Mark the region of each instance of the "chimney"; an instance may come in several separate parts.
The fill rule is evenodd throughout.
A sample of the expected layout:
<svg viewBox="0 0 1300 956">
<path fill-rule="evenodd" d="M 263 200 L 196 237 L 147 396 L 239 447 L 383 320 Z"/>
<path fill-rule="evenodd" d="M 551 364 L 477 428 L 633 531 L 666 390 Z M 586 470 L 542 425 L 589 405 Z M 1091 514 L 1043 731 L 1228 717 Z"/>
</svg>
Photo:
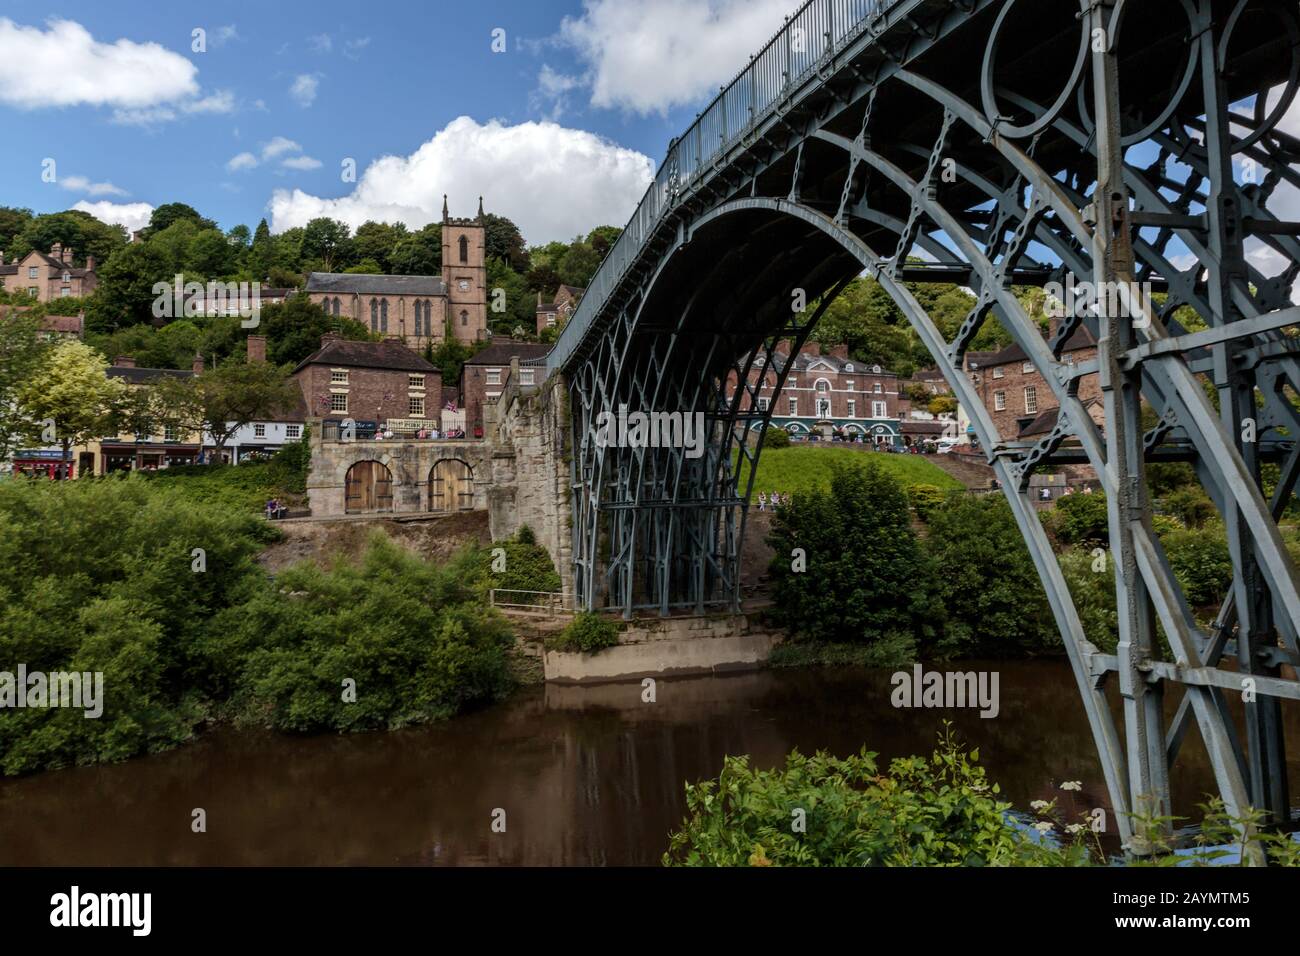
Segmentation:
<svg viewBox="0 0 1300 956">
<path fill-rule="evenodd" d="M 196 352 L 193 362 L 192 368 L 195 375 L 201 375 L 205 370 L 205 364 L 201 353 Z"/>
<path fill-rule="evenodd" d="M 61 243 L 55 242 L 52 246 L 50 252 L 51 257 L 62 262 L 62 257 L 63 247 Z"/>
<path fill-rule="evenodd" d="M 323 334 L 321 338 L 321 347 L 324 347 L 332 341 L 342 338 L 339 333 L 331 331 Z"/>
<path fill-rule="evenodd" d="M 92 255 L 88 255 L 86 259 L 86 271 L 91 272 L 95 272 L 96 262 L 96 258 Z"/>
<path fill-rule="evenodd" d="M 114 359 L 113 365 L 117 368 L 135 368 L 135 359 L 131 356 L 121 355 Z"/>
<path fill-rule="evenodd" d="M 820 356 L 822 352 L 820 343 L 811 339 L 805 346 L 805 351 L 812 356 Z"/>
<path fill-rule="evenodd" d="M 266 359 L 266 337 L 259 335 L 249 335 L 247 338 L 247 358 L 249 363 L 265 363 Z"/>
<path fill-rule="evenodd" d="M 70 264 L 72 260 L 73 250 L 70 246 L 63 248 L 61 257 L 61 261 L 66 264 Z"/>
<path fill-rule="evenodd" d="M 829 355 L 844 361 L 849 360 L 849 352 L 847 344 L 836 346 L 830 350 Z"/>
</svg>

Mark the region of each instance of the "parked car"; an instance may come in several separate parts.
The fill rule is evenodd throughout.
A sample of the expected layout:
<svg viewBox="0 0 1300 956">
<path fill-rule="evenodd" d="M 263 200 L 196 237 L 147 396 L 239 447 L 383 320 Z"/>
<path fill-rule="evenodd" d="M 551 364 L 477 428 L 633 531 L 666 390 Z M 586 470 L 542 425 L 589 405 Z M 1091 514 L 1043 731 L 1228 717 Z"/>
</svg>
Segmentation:
<svg viewBox="0 0 1300 956">
<path fill-rule="evenodd" d="M 940 454 L 947 454 L 955 450 L 961 443 L 955 439 L 947 438 L 938 441 L 936 451 Z"/>
</svg>

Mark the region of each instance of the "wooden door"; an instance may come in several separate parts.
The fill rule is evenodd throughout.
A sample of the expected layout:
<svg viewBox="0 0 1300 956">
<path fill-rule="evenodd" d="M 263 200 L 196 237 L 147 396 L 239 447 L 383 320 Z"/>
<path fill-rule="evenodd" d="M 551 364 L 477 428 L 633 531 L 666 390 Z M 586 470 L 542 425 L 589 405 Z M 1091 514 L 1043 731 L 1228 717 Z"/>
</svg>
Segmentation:
<svg viewBox="0 0 1300 956">
<path fill-rule="evenodd" d="M 473 506 L 473 489 L 472 470 L 468 464 L 459 460 L 444 460 L 437 463 L 430 472 L 429 487 L 429 511 L 471 510 Z"/>
<path fill-rule="evenodd" d="M 392 476 L 387 467 L 377 461 L 363 461 L 355 464 L 349 468 L 345 480 L 345 513 L 354 514 L 393 510 Z"/>
</svg>

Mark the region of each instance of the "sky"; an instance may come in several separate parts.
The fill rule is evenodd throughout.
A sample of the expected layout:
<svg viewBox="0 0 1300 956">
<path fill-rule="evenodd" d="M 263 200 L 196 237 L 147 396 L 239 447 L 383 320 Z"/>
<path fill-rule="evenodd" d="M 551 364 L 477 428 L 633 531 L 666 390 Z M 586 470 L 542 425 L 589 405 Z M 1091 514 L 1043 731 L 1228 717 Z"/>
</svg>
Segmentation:
<svg viewBox="0 0 1300 956">
<path fill-rule="evenodd" d="M 325 214 L 356 226 L 370 218 L 416 226 L 440 219 L 444 192 L 454 216 L 473 216 L 481 194 L 486 209 L 516 221 L 530 244 L 570 239 L 602 224 L 623 225 L 641 198 L 669 143 L 799 5 L 797 0 L 377 0 L 368 3 L 286 0 L 185 2 L 60 0 L 37 7 L 0 0 L 0 203 L 46 213 L 76 207 L 137 230 L 162 202 L 186 202 L 227 229 L 266 218 L 275 233 Z"/>
</svg>

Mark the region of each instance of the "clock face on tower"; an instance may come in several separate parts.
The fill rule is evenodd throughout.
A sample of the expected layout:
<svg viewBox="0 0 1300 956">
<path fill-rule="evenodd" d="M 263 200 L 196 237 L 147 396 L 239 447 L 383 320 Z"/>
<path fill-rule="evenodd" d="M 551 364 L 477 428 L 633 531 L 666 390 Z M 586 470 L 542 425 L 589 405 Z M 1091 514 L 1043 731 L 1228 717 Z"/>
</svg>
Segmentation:
<svg viewBox="0 0 1300 956">
<path fill-rule="evenodd" d="M 469 281 L 465 279 L 461 279 L 458 283 L 459 290 L 463 292 L 468 291 L 470 285 Z"/>
</svg>

